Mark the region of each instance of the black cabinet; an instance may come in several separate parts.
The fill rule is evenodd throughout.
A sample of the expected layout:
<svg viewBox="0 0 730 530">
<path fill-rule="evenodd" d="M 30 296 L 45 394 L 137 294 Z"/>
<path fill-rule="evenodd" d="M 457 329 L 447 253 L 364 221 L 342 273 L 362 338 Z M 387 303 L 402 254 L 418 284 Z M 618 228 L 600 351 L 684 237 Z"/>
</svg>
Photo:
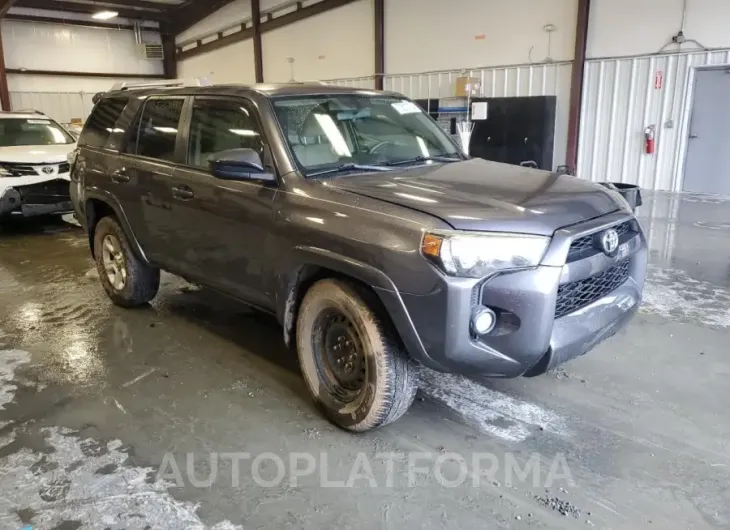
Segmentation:
<svg viewBox="0 0 730 530">
<path fill-rule="evenodd" d="M 474 121 L 474 127 L 470 141 L 469 152 L 471 156 L 496 161 L 514 164 L 534 162 L 540 169 L 553 170 L 553 150 L 556 109 L 556 96 L 537 96 L 533 97 L 475 98 L 471 101 L 488 101 L 488 119 Z"/>
<path fill-rule="evenodd" d="M 439 99 L 417 99 L 413 101 L 419 105 L 422 109 L 431 115 L 434 119 L 438 119 Z"/>
</svg>

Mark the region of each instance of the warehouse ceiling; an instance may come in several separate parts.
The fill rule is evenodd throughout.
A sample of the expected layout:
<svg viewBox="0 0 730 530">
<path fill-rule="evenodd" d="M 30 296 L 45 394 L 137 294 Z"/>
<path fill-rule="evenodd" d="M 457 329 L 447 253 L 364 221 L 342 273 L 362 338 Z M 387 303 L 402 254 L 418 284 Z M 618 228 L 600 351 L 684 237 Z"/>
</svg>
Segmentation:
<svg viewBox="0 0 730 530">
<path fill-rule="evenodd" d="M 176 33 L 181 32 L 227 4 L 234 0 L 21 0 L 9 1 L 0 1 L 0 5 L 7 5 L 6 9 L 10 7 L 29 8 L 64 13 L 87 14 L 91 15 L 103 10 L 109 10 L 117 12 L 120 18 L 137 19 L 156 21 L 167 25 Z"/>
</svg>

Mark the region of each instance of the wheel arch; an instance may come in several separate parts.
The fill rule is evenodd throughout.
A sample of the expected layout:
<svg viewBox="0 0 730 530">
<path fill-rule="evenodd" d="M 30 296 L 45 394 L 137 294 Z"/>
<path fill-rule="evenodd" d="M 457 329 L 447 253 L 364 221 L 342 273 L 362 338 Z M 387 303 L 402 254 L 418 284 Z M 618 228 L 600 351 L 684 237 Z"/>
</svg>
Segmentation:
<svg viewBox="0 0 730 530">
<path fill-rule="evenodd" d="M 324 249 L 308 247 L 298 247 L 294 249 L 295 263 L 281 278 L 280 290 L 277 297 L 277 317 L 282 325 L 285 344 L 289 347 L 293 345 L 299 308 L 308 289 L 319 280 L 329 277 L 355 281 L 371 291 L 380 304 L 385 318 L 394 328 L 409 354 L 415 359 L 434 368 L 441 368 L 431 360 L 419 336 L 396 286 L 386 274 L 370 265 Z"/>
<path fill-rule="evenodd" d="M 326 278 L 339 278 L 356 281 L 371 290 L 377 295 L 377 289 L 384 289 L 388 291 L 397 291 L 396 287 L 387 275 L 370 265 L 321 248 L 299 246 L 294 249 L 294 265 L 283 275 L 277 299 L 277 316 L 283 327 L 285 344 L 291 345 L 294 334 L 299 307 L 304 296 L 310 287 L 319 280 Z"/>
<path fill-rule="evenodd" d="M 94 236 L 96 227 L 99 221 L 104 217 L 112 215 L 118 220 L 129 242 L 132 249 L 140 260 L 148 265 L 150 264 L 145 253 L 135 235 L 121 206 L 116 199 L 109 193 L 98 190 L 91 193 L 87 191 L 85 205 L 85 219 L 92 257 L 94 257 Z"/>
</svg>

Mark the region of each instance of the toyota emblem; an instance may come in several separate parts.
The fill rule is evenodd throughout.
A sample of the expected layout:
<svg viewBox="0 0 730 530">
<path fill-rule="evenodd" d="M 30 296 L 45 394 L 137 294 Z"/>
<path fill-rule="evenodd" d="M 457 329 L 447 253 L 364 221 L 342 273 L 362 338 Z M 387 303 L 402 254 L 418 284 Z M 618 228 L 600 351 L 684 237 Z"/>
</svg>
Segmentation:
<svg viewBox="0 0 730 530">
<path fill-rule="evenodd" d="M 42 173 L 49 175 L 53 174 L 54 172 L 54 167 L 52 166 L 44 166 L 42 169 Z"/>
<path fill-rule="evenodd" d="M 614 253 L 618 249 L 619 243 L 619 237 L 618 232 L 614 229 L 608 229 L 602 233 L 599 240 L 601 248 L 605 254 L 610 255 Z"/>
</svg>

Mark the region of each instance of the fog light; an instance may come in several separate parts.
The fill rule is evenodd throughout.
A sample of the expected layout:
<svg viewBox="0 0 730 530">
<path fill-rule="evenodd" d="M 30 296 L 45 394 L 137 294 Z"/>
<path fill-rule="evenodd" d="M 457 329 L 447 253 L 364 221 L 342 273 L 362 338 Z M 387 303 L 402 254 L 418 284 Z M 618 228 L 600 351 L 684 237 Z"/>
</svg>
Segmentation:
<svg viewBox="0 0 730 530">
<path fill-rule="evenodd" d="M 478 335 L 484 335 L 492 331 L 496 323 L 496 314 L 490 309 L 482 306 L 476 309 L 472 315 L 471 326 L 474 333 Z"/>
</svg>

